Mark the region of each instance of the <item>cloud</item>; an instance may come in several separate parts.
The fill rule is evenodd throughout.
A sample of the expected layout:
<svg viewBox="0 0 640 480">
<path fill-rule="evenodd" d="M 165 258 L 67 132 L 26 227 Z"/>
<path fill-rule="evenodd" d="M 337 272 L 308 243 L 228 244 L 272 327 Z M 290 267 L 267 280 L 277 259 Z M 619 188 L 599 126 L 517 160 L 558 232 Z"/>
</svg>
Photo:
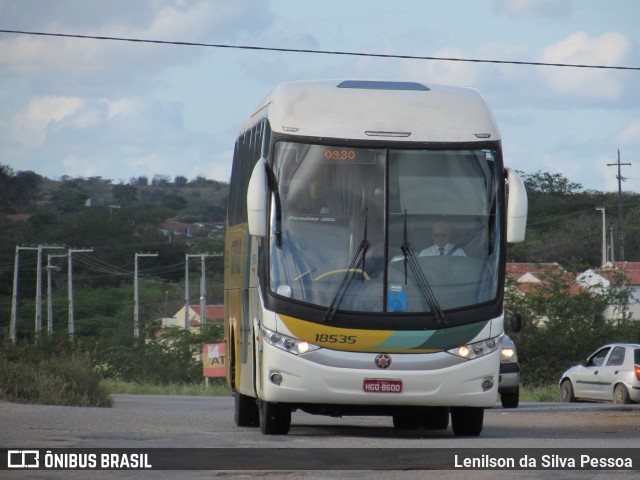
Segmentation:
<svg viewBox="0 0 640 480">
<path fill-rule="evenodd" d="M 271 23 L 272 16 L 268 3 L 261 0 L 202 0 L 196 1 L 170 0 L 143 0 L 132 2 L 118 0 L 113 3 L 127 3 L 123 8 L 108 8 L 112 2 L 80 2 L 67 0 L 55 3 L 57 9 L 52 11 L 51 5 L 55 2 L 33 0 L 21 0 L 21 2 L 0 3 L 0 18 L 10 19 L 12 28 L 55 33 L 169 41 L 180 41 L 206 43 L 240 38 L 249 33 L 255 34 Z M 0 36 L 0 73 L 12 75 L 39 75 L 50 78 L 54 73 L 79 76 L 99 81 L 102 75 L 120 72 L 120 76 L 143 75 L 147 77 L 162 70 L 186 63 L 200 57 L 207 51 L 206 47 L 198 48 L 105 40 L 19 35 Z M 29 22 L 25 20 L 34 10 L 40 13 Z M 105 80 L 113 81 L 110 74 Z M 64 15 L 56 14 L 63 11 Z"/>
<path fill-rule="evenodd" d="M 36 147 L 42 144 L 45 140 L 48 131 L 56 129 L 63 120 L 73 116 L 83 107 L 84 102 L 81 98 L 73 97 L 54 97 L 45 96 L 32 98 L 26 109 L 18 113 L 11 121 L 11 128 L 14 138 L 20 142 L 31 147 Z M 76 118 L 75 123 L 79 125 L 85 124 L 89 121 L 89 117 L 85 116 Z"/>
<path fill-rule="evenodd" d="M 590 37 L 584 32 L 576 32 L 563 40 L 544 49 L 540 56 L 540 61 L 548 63 L 588 65 L 623 66 L 633 65 L 637 56 L 637 48 L 632 40 L 625 36 L 614 32 L 606 33 L 596 37 Z M 591 102 L 604 100 L 609 101 L 620 101 L 628 88 L 626 81 L 630 77 L 616 71 L 579 68 L 546 67 L 540 70 L 541 76 L 546 82 L 547 86 L 556 94 Z"/>
<path fill-rule="evenodd" d="M 640 146 L 640 119 L 638 119 L 633 121 L 622 130 L 616 137 L 619 142 L 623 144 L 632 145 L 636 145 Z"/>
<path fill-rule="evenodd" d="M 571 4 L 569 0 L 498 0 L 495 7 L 497 11 L 506 13 L 509 17 L 521 17 L 531 15 L 546 18 L 564 18 L 569 16 L 571 12 Z"/>
</svg>

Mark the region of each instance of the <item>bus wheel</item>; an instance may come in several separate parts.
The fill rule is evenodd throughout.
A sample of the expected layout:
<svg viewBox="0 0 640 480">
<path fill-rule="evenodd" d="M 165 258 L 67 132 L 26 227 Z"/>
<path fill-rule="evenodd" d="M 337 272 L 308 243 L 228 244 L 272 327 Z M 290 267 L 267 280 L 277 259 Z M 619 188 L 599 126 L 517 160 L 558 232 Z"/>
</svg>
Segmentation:
<svg viewBox="0 0 640 480">
<path fill-rule="evenodd" d="M 266 435 L 285 435 L 289 432 L 291 421 L 291 410 L 289 406 L 282 404 L 273 403 L 260 400 L 259 403 L 259 421 L 261 432 Z"/>
<path fill-rule="evenodd" d="M 400 430 L 416 430 L 420 424 L 420 420 L 419 416 L 412 414 L 396 414 L 392 416 L 393 420 L 393 425 L 395 429 Z"/>
<path fill-rule="evenodd" d="M 484 409 L 479 407 L 451 407 L 451 420 L 453 432 L 455 436 L 478 436 L 481 434 L 483 427 Z"/>
<path fill-rule="evenodd" d="M 234 393 L 235 401 L 235 414 L 234 419 L 237 426 L 242 427 L 255 427 L 259 425 L 259 418 L 258 405 L 256 399 L 236 392 Z"/>
<path fill-rule="evenodd" d="M 422 416 L 422 424 L 426 430 L 447 430 L 449 423 L 449 407 L 434 407 L 426 409 Z"/>
</svg>

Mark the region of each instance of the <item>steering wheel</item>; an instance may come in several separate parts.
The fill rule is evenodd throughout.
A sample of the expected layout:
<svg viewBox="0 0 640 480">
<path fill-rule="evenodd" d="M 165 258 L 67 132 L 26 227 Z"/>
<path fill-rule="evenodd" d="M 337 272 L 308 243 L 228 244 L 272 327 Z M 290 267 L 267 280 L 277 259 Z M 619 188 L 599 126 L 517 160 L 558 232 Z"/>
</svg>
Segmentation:
<svg viewBox="0 0 640 480">
<path fill-rule="evenodd" d="M 330 276 L 349 272 L 351 269 L 345 268 L 337 269 L 325 272 L 314 278 L 314 281 L 322 280 Z M 362 275 L 365 280 L 370 280 L 369 276 L 364 270 L 357 268 L 359 269 L 353 269 L 351 270 Z"/>
</svg>

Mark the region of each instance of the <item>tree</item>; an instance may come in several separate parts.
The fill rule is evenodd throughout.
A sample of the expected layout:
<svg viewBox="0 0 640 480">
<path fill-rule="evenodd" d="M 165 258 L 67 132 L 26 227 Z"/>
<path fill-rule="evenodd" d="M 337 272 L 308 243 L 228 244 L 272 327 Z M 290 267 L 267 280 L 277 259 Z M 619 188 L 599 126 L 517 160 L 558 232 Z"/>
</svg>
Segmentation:
<svg viewBox="0 0 640 480">
<path fill-rule="evenodd" d="M 162 198 L 161 202 L 162 206 L 168 209 L 173 210 L 181 210 L 185 209 L 188 203 L 185 198 L 179 195 L 175 194 L 168 194 Z"/>
<path fill-rule="evenodd" d="M 519 171 L 518 173 L 522 178 L 528 193 L 531 195 L 572 195 L 580 192 L 583 188 L 581 184 L 569 181 L 566 177 L 559 173 L 554 174 L 540 171 L 530 174 Z"/>
<path fill-rule="evenodd" d="M 83 208 L 88 198 L 88 194 L 80 187 L 72 183 L 66 183 L 55 193 L 54 197 L 57 208 L 63 213 L 67 213 L 77 211 Z"/>
<path fill-rule="evenodd" d="M 170 177 L 163 175 L 155 174 L 152 180 L 152 185 L 157 186 L 165 186 L 169 185 L 170 181 Z"/>
<path fill-rule="evenodd" d="M 121 185 L 114 185 L 112 188 L 112 194 L 114 199 L 122 205 L 129 205 L 137 201 L 137 197 L 138 191 L 135 186 L 129 185 L 119 184 Z"/>
<path fill-rule="evenodd" d="M 583 287 L 578 289 L 571 274 L 561 271 L 549 270 L 541 275 L 542 282 L 523 294 L 512 279 L 507 279 L 507 286 L 505 296 L 505 309 L 521 315 L 523 326 L 521 331 L 510 333 L 518 349 L 518 354 L 522 368 L 522 383 L 536 386 L 556 383 L 565 369 L 583 359 L 600 345 L 618 339 L 619 329 L 628 324 L 625 313 L 630 292 L 620 286 L 624 284 L 618 279 L 612 287 Z M 603 313 L 608 305 L 617 305 L 623 313 L 621 322 L 615 324 L 605 319 Z"/>
</svg>

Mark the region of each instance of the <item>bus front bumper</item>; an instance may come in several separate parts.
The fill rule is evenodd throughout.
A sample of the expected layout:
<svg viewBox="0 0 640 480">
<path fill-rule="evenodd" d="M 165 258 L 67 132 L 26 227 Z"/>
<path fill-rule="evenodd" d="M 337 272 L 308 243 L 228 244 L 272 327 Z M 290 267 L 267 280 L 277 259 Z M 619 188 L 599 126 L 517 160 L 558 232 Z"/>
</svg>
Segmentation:
<svg viewBox="0 0 640 480">
<path fill-rule="evenodd" d="M 318 355 L 293 355 L 265 343 L 261 357 L 263 362 L 259 370 L 260 399 L 270 402 L 298 404 L 393 406 L 442 406 L 493 407 L 496 402 L 498 389 L 499 351 L 471 360 L 463 360 L 444 352 L 417 354 L 389 354 L 391 364 L 382 369 L 375 365 L 377 353 L 347 353 L 326 350 L 317 362 Z M 337 357 L 343 361 L 329 362 L 323 360 Z"/>
</svg>

